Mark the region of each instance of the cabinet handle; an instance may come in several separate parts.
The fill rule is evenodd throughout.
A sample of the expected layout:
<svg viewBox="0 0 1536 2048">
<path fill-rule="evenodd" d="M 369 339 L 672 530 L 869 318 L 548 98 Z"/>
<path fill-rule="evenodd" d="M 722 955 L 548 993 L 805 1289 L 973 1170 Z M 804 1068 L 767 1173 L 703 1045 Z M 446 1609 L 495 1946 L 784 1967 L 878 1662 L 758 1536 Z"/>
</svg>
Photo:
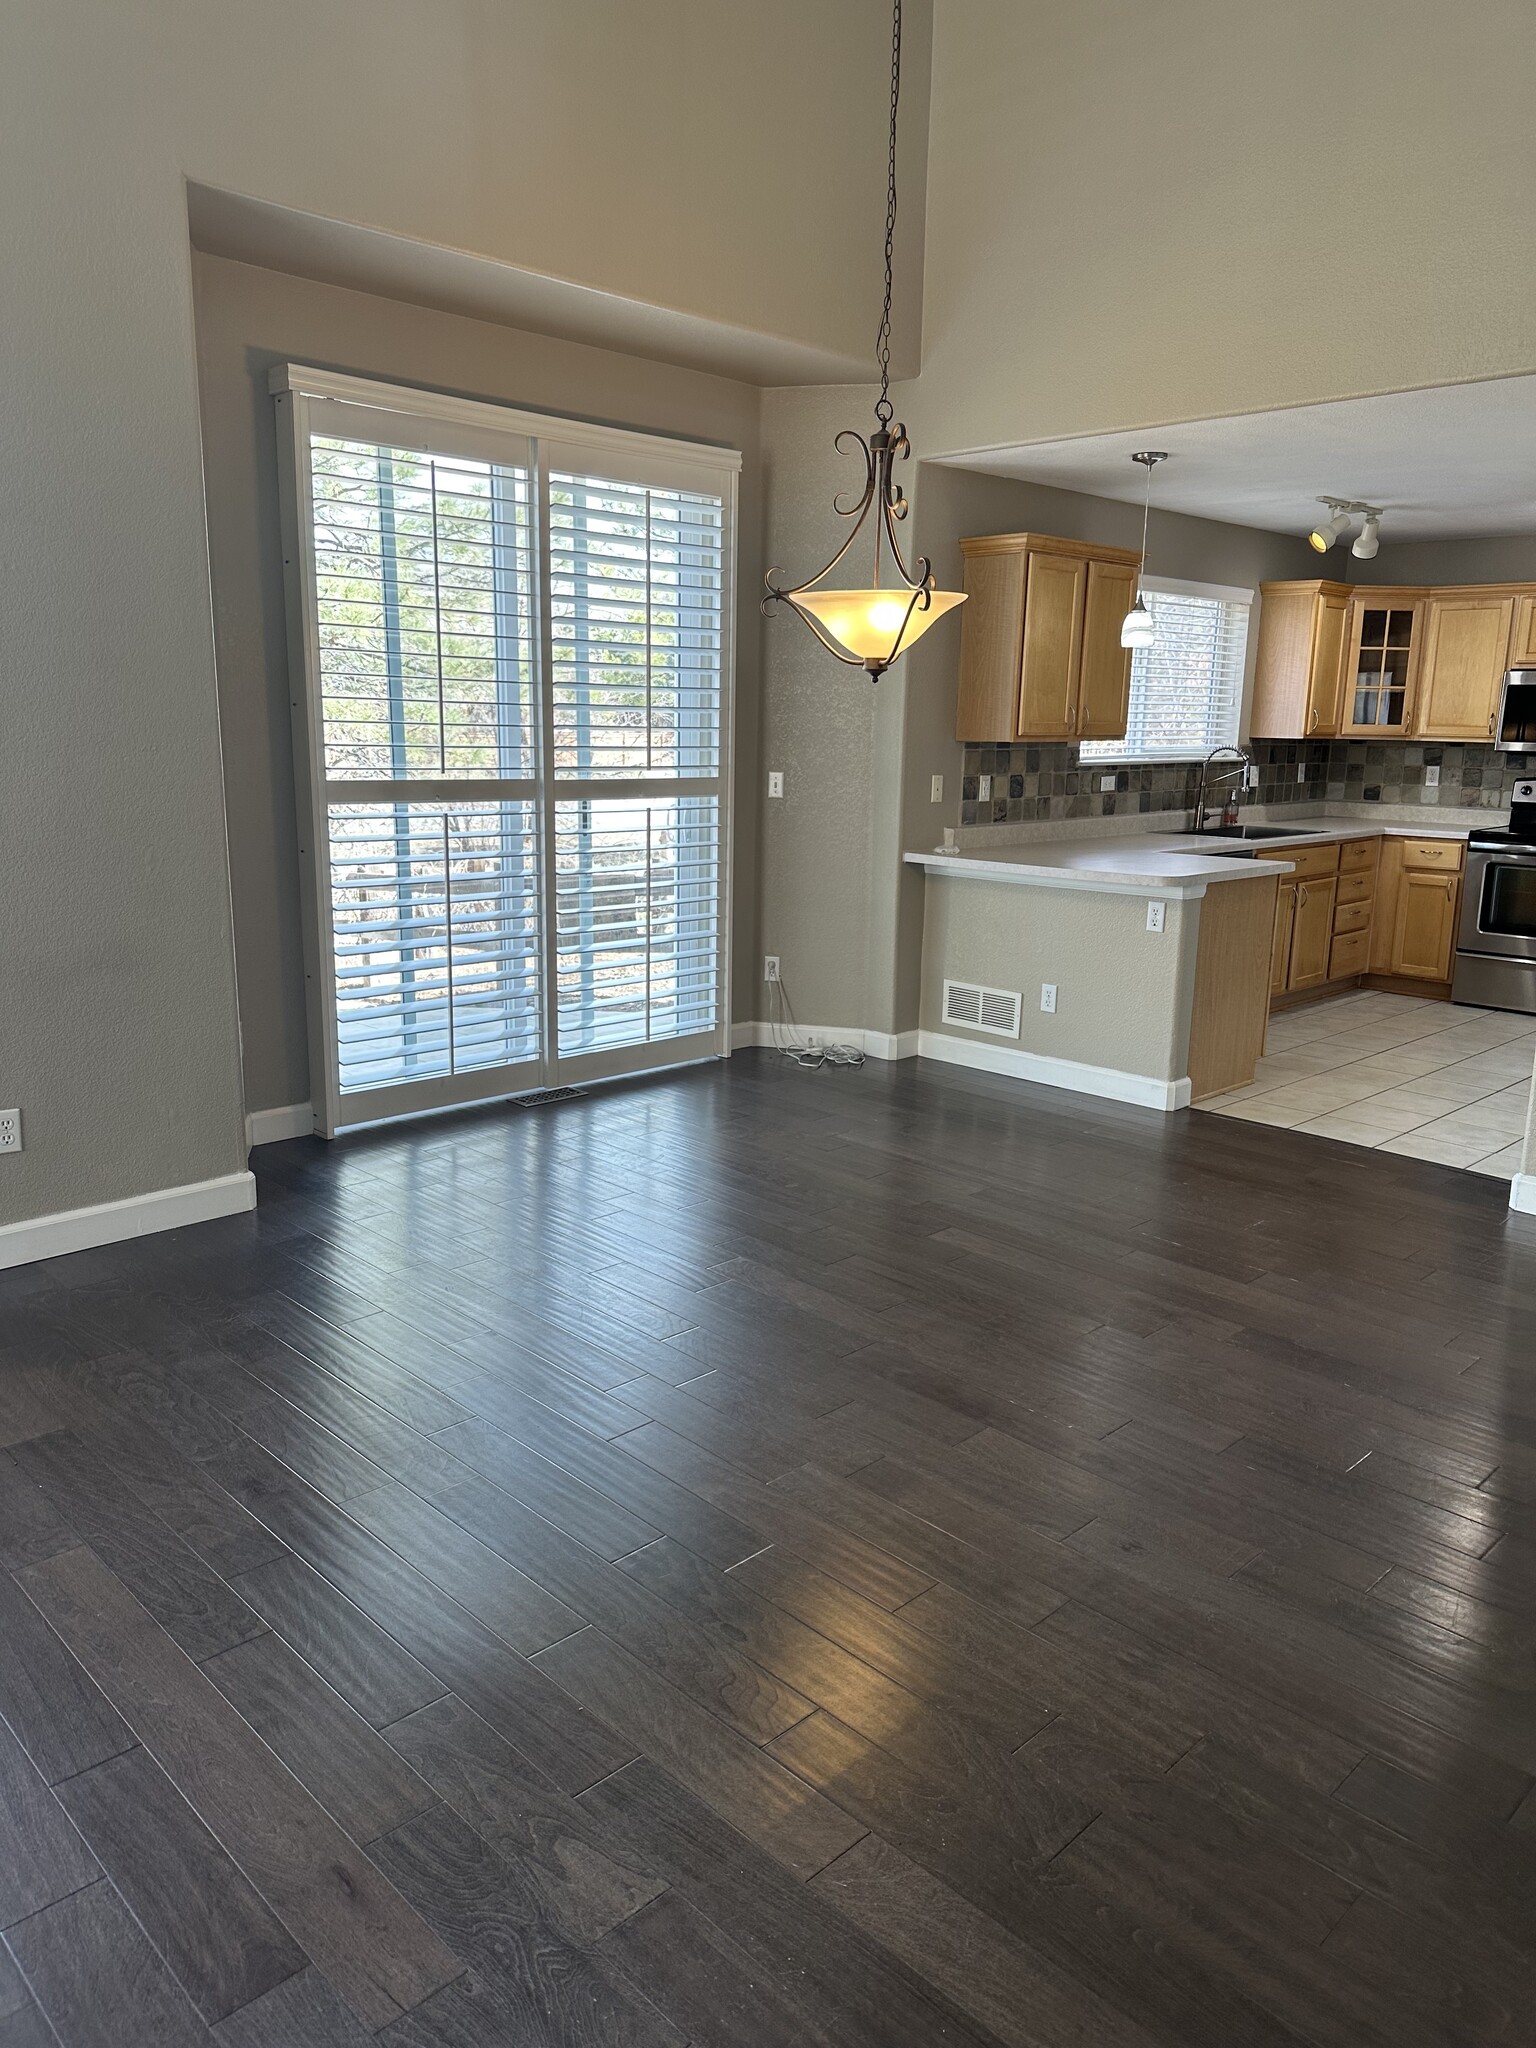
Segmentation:
<svg viewBox="0 0 1536 2048">
<path fill-rule="evenodd" d="M 1315 731 L 1320 719 L 1320 712 L 1315 706 L 1310 713 L 1308 725 L 1308 732 Z"/>
<path fill-rule="evenodd" d="M 1308 899 L 1308 894 L 1305 884 L 1299 886 L 1298 891 L 1298 901 L 1300 906 L 1304 907 Z"/>
<path fill-rule="evenodd" d="M 1490 712 L 1488 722 L 1488 732 L 1490 736 L 1494 736 L 1496 721 L 1496 712 Z"/>
</svg>

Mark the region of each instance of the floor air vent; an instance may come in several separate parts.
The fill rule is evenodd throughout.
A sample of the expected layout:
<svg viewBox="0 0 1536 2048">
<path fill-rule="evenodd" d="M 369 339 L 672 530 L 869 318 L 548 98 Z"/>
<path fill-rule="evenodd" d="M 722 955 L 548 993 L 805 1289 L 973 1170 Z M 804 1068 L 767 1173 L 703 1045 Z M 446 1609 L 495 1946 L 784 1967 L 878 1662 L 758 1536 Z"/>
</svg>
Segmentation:
<svg viewBox="0 0 1536 2048">
<path fill-rule="evenodd" d="M 566 1086 L 530 1092 L 510 1098 L 512 1105 L 519 1107 L 540 1107 L 545 1105 L 584 1097 L 588 1091 L 582 1088 Z"/>
<path fill-rule="evenodd" d="M 1022 999 L 1021 993 L 947 980 L 943 984 L 943 1021 L 998 1035 L 1016 1038 L 1020 1035 Z"/>
</svg>

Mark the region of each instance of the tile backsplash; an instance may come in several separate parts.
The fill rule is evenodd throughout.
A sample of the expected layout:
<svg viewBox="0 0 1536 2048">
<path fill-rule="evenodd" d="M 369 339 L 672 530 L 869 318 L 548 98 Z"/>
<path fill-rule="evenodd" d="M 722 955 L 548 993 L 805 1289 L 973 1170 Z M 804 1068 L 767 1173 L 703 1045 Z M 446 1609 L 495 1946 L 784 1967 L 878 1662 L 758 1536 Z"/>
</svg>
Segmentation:
<svg viewBox="0 0 1536 2048">
<path fill-rule="evenodd" d="M 1266 805 L 1325 801 L 1441 804 L 1453 808 L 1507 809 L 1513 780 L 1533 772 L 1530 756 L 1501 753 L 1485 745 L 1353 741 L 1255 742 L 1249 750 L 1259 768 L 1260 786 L 1242 800 Z M 1074 744 L 966 745 L 960 823 L 969 826 L 1187 810 L 1193 807 L 1199 772 L 1198 763 L 1146 765 L 1081 762 Z M 1212 789 L 1210 802 L 1220 802 L 1230 784 L 1221 780 Z M 1439 766 L 1439 787 L 1426 786 L 1425 769 Z M 992 776 L 990 799 L 979 797 L 979 780 Z M 1113 776 L 1115 788 L 1103 791 L 1101 780 Z"/>
</svg>

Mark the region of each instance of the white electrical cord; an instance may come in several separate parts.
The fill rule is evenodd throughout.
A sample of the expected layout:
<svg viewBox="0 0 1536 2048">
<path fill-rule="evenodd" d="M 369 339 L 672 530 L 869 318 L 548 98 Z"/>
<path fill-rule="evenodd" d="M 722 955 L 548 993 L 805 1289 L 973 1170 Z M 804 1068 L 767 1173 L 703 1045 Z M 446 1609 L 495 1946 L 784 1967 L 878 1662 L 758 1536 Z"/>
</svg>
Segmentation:
<svg viewBox="0 0 1536 2048">
<path fill-rule="evenodd" d="M 769 986 L 777 991 L 777 1014 L 770 1017 L 774 1048 L 802 1068 L 814 1070 L 826 1066 L 857 1068 L 865 1063 L 865 1053 L 850 1043 L 832 1043 L 813 1046 L 801 1038 L 782 977 Z"/>
</svg>

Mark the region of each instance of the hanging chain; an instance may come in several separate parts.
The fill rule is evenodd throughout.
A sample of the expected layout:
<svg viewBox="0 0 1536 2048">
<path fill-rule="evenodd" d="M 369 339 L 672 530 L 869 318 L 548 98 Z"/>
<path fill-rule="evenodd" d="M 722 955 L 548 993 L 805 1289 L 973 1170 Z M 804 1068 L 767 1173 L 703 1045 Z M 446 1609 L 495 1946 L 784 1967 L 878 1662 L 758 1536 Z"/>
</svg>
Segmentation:
<svg viewBox="0 0 1536 2048">
<path fill-rule="evenodd" d="M 880 396 L 875 409 L 882 428 L 889 426 L 894 411 L 889 397 L 894 246 L 897 211 L 897 124 L 900 84 L 902 25 L 901 0 L 893 0 L 893 21 L 887 209 L 884 254 L 884 301 L 877 339 L 876 356 L 880 371 Z"/>
</svg>

